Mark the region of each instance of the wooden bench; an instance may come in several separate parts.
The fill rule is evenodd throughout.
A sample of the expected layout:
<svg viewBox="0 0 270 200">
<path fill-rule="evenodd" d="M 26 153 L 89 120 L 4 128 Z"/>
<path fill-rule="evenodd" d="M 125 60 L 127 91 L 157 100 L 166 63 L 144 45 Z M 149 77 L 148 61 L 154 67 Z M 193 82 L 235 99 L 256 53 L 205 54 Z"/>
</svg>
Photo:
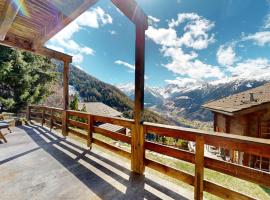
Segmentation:
<svg viewBox="0 0 270 200">
<path fill-rule="evenodd" d="M 7 141 L 5 137 L 1 131 L 3 129 L 8 129 L 11 133 L 10 127 L 9 129 L 9 124 L 4 122 L 0 122 L 0 139 L 3 139 L 6 144 L 7 142 Z"/>
</svg>

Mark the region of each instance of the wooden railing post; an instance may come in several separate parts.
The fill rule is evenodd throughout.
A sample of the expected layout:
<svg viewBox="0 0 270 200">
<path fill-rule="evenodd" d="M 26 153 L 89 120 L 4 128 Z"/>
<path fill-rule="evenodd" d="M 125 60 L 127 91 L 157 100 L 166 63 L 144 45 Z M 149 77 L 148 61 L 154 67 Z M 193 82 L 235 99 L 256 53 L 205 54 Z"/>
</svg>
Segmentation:
<svg viewBox="0 0 270 200">
<path fill-rule="evenodd" d="M 143 174 L 145 169 L 144 156 L 144 131 L 142 121 L 143 123 L 144 100 L 144 83 L 145 61 L 145 27 L 141 24 L 136 24 L 136 39 L 135 62 L 135 94 L 134 117 L 134 126 L 132 130 L 131 154 L 131 170 L 136 173 Z"/>
<path fill-rule="evenodd" d="M 50 111 L 50 132 L 52 130 L 53 126 L 53 115 L 54 113 L 52 108 Z"/>
<path fill-rule="evenodd" d="M 196 142 L 195 161 L 195 173 L 194 192 L 194 199 L 197 200 L 202 200 L 203 198 L 203 191 L 204 171 L 204 137 L 202 136 L 197 136 L 196 138 Z"/>
<path fill-rule="evenodd" d="M 62 113 L 62 134 L 63 136 L 67 136 L 68 134 L 68 129 L 67 125 L 68 115 L 66 110 L 63 110 Z"/>
<path fill-rule="evenodd" d="M 90 149 L 92 148 L 92 144 L 93 132 L 94 125 L 93 124 L 93 118 L 89 113 L 88 118 L 88 123 L 87 138 L 87 146 L 91 148 Z"/>
<path fill-rule="evenodd" d="M 137 172 L 135 173 L 143 174 L 145 170 L 145 144 L 144 146 L 145 140 L 145 133 L 144 126 L 142 125 L 133 125 L 132 128 L 131 147 L 131 153 L 132 151 L 131 158 L 131 167 L 132 171 Z"/>
<path fill-rule="evenodd" d="M 29 121 L 30 121 L 31 107 L 32 106 L 27 106 L 26 118 L 28 122 Z"/>
<path fill-rule="evenodd" d="M 45 122 L 45 107 L 42 107 L 42 124 L 41 122 L 42 126 L 43 126 Z"/>
</svg>

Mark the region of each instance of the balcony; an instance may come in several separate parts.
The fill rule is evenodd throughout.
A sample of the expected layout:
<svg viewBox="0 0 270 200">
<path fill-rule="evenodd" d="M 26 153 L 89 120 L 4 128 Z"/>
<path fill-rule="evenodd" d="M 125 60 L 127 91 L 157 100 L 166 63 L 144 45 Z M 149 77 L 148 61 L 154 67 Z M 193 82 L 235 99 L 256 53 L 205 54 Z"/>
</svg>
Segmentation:
<svg viewBox="0 0 270 200">
<path fill-rule="evenodd" d="M 36 124 L 31 124 L 15 128 L 12 133 L 7 135 L 8 143 L 0 145 L 0 167 L 1 171 L 0 180 L 0 185 L 1 199 L 145 199 L 156 199 L 160 198 L 167 199 L 189 199 L 193 197 L 187 190 L 177 187 L 177 185 L 165 180 L 150 172 L 146 172 L 144 176 L 136 175 L 130 171 L 130 165 L 127 159 L 118 156 L 95 145 L 91 150 L 84 145 L 68 138 L 66 139 L 58 133 Z"/>
<path fill-rule="evenodd" d="M 57 197 L 70 192 L 71 198 L 82 198 L 84 196 L 72 191 L 83 191 L 89 196 L 89 192 L 96 197 L 103 199 L 139 198 L 154 199 L 159 198 L 166 199 L 170 198 L 175 199 L 195 198 L 196 192 L 203 193 L 203 191 L 224 199 L 265 199 L 270 198 L 267 192 L 262 195 L 256 196 L 240 191 L 227 184 L 223 185 L 223 177 L 229 175 L 234 185 L 240 184 L 247 185 L 246 191 L 259 187 L 263 191 L 270 187 L 270 173 L 208 157 L 205 153 L 205 145 L 233 149 L 266 157 L 270 157 L 270 145 L 268 140 L 220 133 L 209 133 L 192 129 L 148 123 L 143 123 L 141 130 L 142 134 L 154 133 L 159 135 L 187 140 L 196 142 L 196 149 L 195 153 L 148 141 L 143 138 L 144 144 L 139 155 L 143 161 L 141 168 L 147 168 L 143 176 L 130 171 L 134 162 L 132 155 L 136 151 L 132 149 L 134 141 L 133 133 L 134 129 L 134 121 L 128 119 L 99 116 L 80 112 L 40 106 L 30 106 L 27 113 L 28 118 L 43 125 L 32 124 L 20 127 L 16 132 L 9 135 L 7 144 L 1 146 L 0 159 L 1 166 L 2 176 L 1 189 L 4 195 L 15 195 L 14 188 L 9 185 L 17 181 L 15 188 L 18 192 L 26 189 L 29 196 L 32 192 L 43 190 L 39 195 L 45 195 L 49 190 L 52 197 Z M 95 126 L 95 122 L 109 123 L 122 126 L 131 130 L 131 137 L 129 136 L 106 130 Z M 163 156 L 164 160 L 168 158 L 189 163 L 188 168 L 191 172 L 170 166 L 170 165 L 155 158 L 154 153 Z M 214 182 L 208 175 L 213 172 L 220 178 L 214 178 Z M 101 139 L 102 137 L 111 138 L 115 143 L 107 142 Z M 186 185 L 185 187 L 174 183 L 176 181 Z M 118 142 L 125 144 L 119 147 Z M 252 182 L 252 186 L 246 183 Z M 63 173 L 65 178 L 61 178 Z M 58 131 L 53 130 L 58 128 Z"/>
</svg>

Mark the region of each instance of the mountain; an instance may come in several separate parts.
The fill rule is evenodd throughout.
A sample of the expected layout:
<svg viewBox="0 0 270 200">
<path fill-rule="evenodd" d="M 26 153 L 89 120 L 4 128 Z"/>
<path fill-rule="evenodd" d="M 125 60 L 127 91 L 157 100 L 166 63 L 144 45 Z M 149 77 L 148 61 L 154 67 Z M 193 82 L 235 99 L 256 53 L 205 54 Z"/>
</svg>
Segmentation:
<svg viewBox="0 0 270 200">
<path fill-rule="evenodd" d="M 252 88 L 260 86 L 266 83 L 266 80 L 236 80 L 217 84 L 204 84 L 197 87 L 192 88 L 184 90 L 181 90 L 170 95 L 166 102 L 171 102 L 173 108 L 174 106 L 174 112 L 177 112 L 177 115 L 185 117 L 187 119 L 194 120 L 194 119 L 202 121 L 212 121 L 213 117 L 210 111 L 206 110 L 201 107 L 204 103 L 222 98 L 241 92 L 245 91 Z"/>
<path fill-rule="evenodd" d="M 145 87 L 144 94 L 144 101 L 145 107 L 149 108 L 150 107 L 158 105 L 162 105 L 164 102 L 164 98 L 161 94 L 159 90 L 161 88 L 157 88 Z M 123 92 L 132 100 L 134 100 L 134 85 L 132 84 L 124 84 L 122 85 L 116 85 L 116 87 L 120 89 Z"/>
<path fill-rule="evenodd" d="M 177 120 L 178 118 L 182 120 L 197 121 L 207 122 L 212 121 L 213 117 L 211 112 L 200 107 L 206 102 L 215 100 L 247 90 L 265 84 L 268 80 L 240 79 L 236 79 L 229 81 L 208 83 L 204 82 L 186 82 L 179 84 L 169 84 L 163 88 L 154 88 L 146 87 L 145 92 L 145 102 L 147 102 L 147 98 L 151 95 L 151 104 L 156 106 L 150 106 L 150 109 L 161 114 L 163 116 L 176 119 Z M 133 98 L 129 94 L 133 94 L 133 90 L 129 90 L 128 97 Z M 127 91 L 120 87 L 123 92 Z M 150 94 L 158 94 L 157 96 Z"/>
<path fill-rule="evenodd" d="M 125 94 L 121 90 L 114 86 L 103 82 L 99 80 L 78 68 L 70 64 L 69 83 L 70 87 L 69 88 L 72 93 L 79 93 L 79 99 L 85 102 L 102 102 L 110 107 L 114 108 L 120 112 L 122 112 L 124 117 L 131 118 L 133 117 L 133 110 L 134 104 L 132 100 Z M 161 116 L 157 113 L 146 109 L 144 113 L 144 120 L 149 122 L 153 122 L 166 124 L 170 124 L 174 125 L 175 123 L 171 120 Z M 61 76 L 63 71 L 63 67 L 60 62 L 54 61 L 57 67 L 57 71 L 58 71 L 60 75 L 58 85 L 61 82 L 62 78 Z M 58 93 L 62 90 L 59 87 L 55 87 L 58 88 Z M 57 91 L 53 94 L 56 95 Z M 51 99 L 53 97 L 48 97 Z"/>
</svg>

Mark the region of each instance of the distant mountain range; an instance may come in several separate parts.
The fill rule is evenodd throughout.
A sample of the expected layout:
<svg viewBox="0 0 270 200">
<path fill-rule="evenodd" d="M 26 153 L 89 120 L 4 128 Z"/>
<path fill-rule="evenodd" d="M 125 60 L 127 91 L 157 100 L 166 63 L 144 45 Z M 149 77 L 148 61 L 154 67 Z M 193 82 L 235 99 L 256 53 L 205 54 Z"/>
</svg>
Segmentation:
<svg viewBox="0 0 270 200">
<path fill-rule="evenodd" d="M 204 104 L 209 101 L 215 100 L 247 90 L 265 84 L 268 80 L 246 80 L 248 79 L 242 80 L 236 79 L 229 81 L 224 82 L 200 83 L 189 83 L 184 86 L 180 86 L 175 84 L 169 84 L 164 88 L 155 88 L 145 87 L 145 106 L 159 113 L 162 113 L 163 116 L 176 117 L 174 116 L 180 117 L 191 120 L 208 121 L 212 121 L 212 116 L 211 112 L 200 107 Z M 125 87 L 120 85 L 119 88 L 120 89 L 129 96 L 130 99 L 134 99 L 134 90 L 132 85 L 126 85 Z"/>
<path fill-rule="evenodd" d="M 107 105 L 117 110 L 122 113 L 124 117 L 131 118 L 133 117 L 133 110 L 134 104 L 132 100 L 128 96 L 115 86 L 105 83 L 95 78 L 87 73 L 72 65 L 70 65 L 69 82 L 69 87 L 70 95 L 78 95 L 80 100 L 84 102 L 102 102 Z M 157 113 L 149 110 L 145 110 L 144 115 L 144 120 L 146 121 L 166 124 L 170 124 L 174 125 L 179 123 L 174 123 L 174 121 L 165 117 L 164 117 Z M 61 75 L 63 71 L 63 67 L 60 62 L 54 61 L 57 67 L 57 70 Z M 62 89 L 59 88 L 60 83 L 58 83 L 57 90 L 54 94 L 54 96 L 62 96 Z M 54 99 L 49 102 L 54 102 L 55 98 L 50 96 L 49 99 Z M 57 91 L 61 93 L 60 95 L 56 95 Z M 61 76 L 58 81 L 62 80 Z"/>
<path fill-rule="evenodd" d="M 204 103 L 238 93 L 265 84 L 269 80 L 258 80 L 237 79 L 228 81 L 207 83 L 205 82 L 194 82 L 186 83 L 180 86 L 176 84 L 169 84 L 163 88 L 145 86 L 145 101 L 144 99 L 146 109 L 144 119 L 148 121 L 169 124 L 174 124 L 189 127 L 205 128 L 205 126 L 211 129 L 213 117 L 211 112 L 201 107 Z M 132 84 L 119 85 L 115 86 L 105 83 L 97 79 L 76 67 L 71 65 L 70 70 L 70 78 L 69 83 L 71 92 L 79 94 L 79 98 L 83 101 L 97 101 L 102 102 L 114 108 L 123 113 L 125 117 L 132 118 L 133 113 L 134 85 Z M 61 64 L 57 63 L 58 71 L 62 72 L 63 68 Z"/>
</svg>

